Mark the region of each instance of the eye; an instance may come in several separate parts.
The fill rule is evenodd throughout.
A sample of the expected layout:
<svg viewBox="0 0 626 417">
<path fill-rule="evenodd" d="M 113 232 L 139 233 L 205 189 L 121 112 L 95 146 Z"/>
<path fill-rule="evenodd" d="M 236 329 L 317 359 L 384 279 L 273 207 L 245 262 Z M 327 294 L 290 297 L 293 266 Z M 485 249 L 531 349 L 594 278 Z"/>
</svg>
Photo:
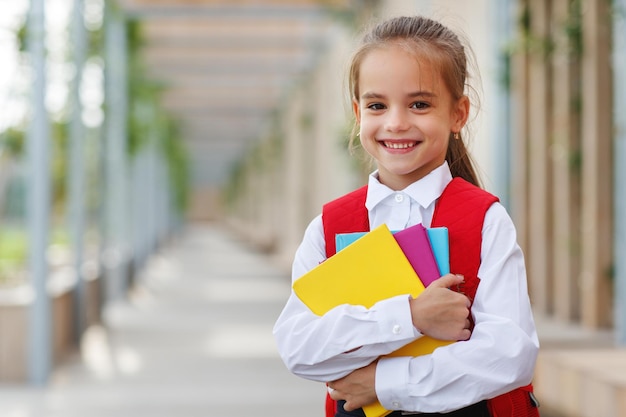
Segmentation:
<svg viewBox="0 0 626 417">
<path fill-rule="evenodd" d="M 384 105 L 381 103 L 370 103 L 372 104 L 368 104 L 367 107 L 368 109 L 376 111 L 385 109 L 385 105 Z"/>
<path fill-rule="evenodd" d="M 424 110 L 429 108 L 430 106 L 429 102 L 419 101 L 411 104 L 410 108 L 420 110 Z"/>
</svg>

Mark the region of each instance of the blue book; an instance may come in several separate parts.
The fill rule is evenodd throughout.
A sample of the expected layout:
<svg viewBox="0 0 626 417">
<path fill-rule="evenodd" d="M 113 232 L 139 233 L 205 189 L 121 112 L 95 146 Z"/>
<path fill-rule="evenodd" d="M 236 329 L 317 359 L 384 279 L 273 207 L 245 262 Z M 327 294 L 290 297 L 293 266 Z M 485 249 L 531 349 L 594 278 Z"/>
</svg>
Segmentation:
<svg viewBox="0 0 626 417">
<path fill-rule="evenodd" d="M 449 258 L 449 242 L 448 229 L 445 227 L 438 227 L 434 228 L 426 228 L 427 232 L 440 273 L 442 276 L 450 273 Z"/>
</svg>

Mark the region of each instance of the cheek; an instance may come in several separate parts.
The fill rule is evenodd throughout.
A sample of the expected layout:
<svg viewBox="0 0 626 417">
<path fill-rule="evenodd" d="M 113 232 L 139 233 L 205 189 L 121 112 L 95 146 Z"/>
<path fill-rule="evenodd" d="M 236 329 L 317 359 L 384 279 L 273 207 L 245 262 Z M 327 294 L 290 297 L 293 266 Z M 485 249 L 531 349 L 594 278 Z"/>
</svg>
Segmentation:
<svg viewBox="0 0 626 417">
<path fill-rule="evenodd" d="M 374 150 L 374 145 L 375 141 L 373 135 L 365 130 L 361 128 L 361 133 L 358 139 L 363 150 L 365 150 L 368 154 L 372 155 L 371 154 Z"/>
<path fill-rule="evenodd" d="M 424 125 L 424 129 L 430 131 L 431 135 L 437 137 L 435 138 L 441 139 L 448 138 L 452 128 L 448 120 L 442 118 L 440 119 L 434 119 L 429 121 L 427 125 Z"/>
<path fill-rule="evenodd" d="M 360 128 L 361 136 L 366 135 L 371 135 L 375 131 L 377 126 L 376 125 L 375 120 L 374 120 L 370 117 L 362 117 L 361 119 Z"/>
<path fill-rule="evenodd" d="M 366 147 L 366 141 L 364 140 L 364 136 L 365 136 L 362 132 L 359 136 L 359 141 L 360 145 L 364 148 Z"/>
</svg>

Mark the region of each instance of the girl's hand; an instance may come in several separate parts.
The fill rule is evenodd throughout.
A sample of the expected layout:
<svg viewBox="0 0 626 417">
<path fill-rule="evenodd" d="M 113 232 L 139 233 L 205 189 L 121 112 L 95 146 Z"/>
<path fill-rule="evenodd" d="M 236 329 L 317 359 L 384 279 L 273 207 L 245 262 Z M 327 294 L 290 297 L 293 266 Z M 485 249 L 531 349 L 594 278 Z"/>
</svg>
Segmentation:
<svg viewBox="0 0 626 417">
<path fill-rule="evenodd" d="M 344 410 L 348 411 L 352 411 L 377 401 L 375 389 L 375 377 L 377 360 L 367 366 L 356 370 L 341 379 L 327 383 L 331 389 L 330 395 L 333 400 L 345 400 Z"/>
<path fill-rule="evenodd" d="M 464 278 L 460 275 L 448 274 L 431 283 L 418 297 L 410 299 L 410 306 L 414 326 L 423 334 L 441 340 L 468 340 L 471 336 L 469 315 L 471 303 L 469 299 L 464 295 L 448 289 L 463 282 Z"/>
</svg>

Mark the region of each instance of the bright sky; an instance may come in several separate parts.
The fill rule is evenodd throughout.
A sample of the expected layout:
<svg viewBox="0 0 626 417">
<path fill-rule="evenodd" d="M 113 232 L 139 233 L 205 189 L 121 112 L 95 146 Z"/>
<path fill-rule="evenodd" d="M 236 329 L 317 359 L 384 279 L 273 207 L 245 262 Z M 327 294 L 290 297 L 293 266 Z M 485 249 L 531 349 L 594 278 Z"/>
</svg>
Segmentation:
<svg viewBox="0 0 626 417">
<path fill-rule="evenodd" d="M 15 33 L 25 19 L 30 2 L 26 0 L 0 0 L 0 133 L 9 126 L 20 124 L 28 107 L 28 87 L 33 83 L 29 83 L 29 71 L 27 66 L 19 62 L 18 47 L 15 37 Z M 68 48 L 70 44 L 69 33 L 69 21 L 74 0 L 45 0 L 47 63 L 47 77 L 48 89 L 46 101 L 49 110 L 53 116 L 58 115 L 65 104 L 68 91 L 68 86 L 73 76 L 73 67 L 71 63 Z M 94 0 L 87 0 L 92 5 Z"/>
<path fill-rule="evenodd" d="M 0 133 L 4 130 L 8 124 L 12 124 L 20 111 L 15 106 L 10 104 L 10 97 L 18 93 L 18 86 L 16 85 L 18 65 L 16 52 L 17 46 L 14 34 L 15 30 L 20 26 L 27 6 L 27 0 L 0 0 L 0 111 Z"/>
</svg>

